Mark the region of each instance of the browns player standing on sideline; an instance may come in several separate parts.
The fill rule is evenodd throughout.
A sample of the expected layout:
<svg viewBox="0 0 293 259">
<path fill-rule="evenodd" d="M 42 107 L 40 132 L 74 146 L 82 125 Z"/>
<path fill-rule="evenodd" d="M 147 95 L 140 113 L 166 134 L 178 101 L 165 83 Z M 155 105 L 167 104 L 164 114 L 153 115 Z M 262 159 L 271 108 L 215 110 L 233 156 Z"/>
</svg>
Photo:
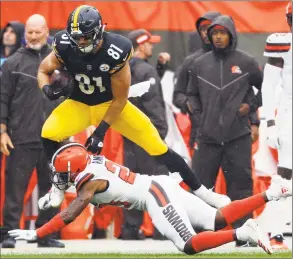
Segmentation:
<svg viewBox="0 0 293 259">
<path fill-rule="evenodd" d="M 151 122 L 143 113 L 128 101 L 128 94 L 131 78 L 128 59 L 132 56 L 132 44 L 128 39 L 120 35 L 104 31 L 105 25 L 103 25 L 101 15 L 95 7 L 83 5 L 76 8 L 69 16 L 66 30 L 58 32 L 55 36 L 53 51 L 41 64 L 38 75 L 39 86 L 50 99 L 56 99 L 63 95 L 66 88 L 57 88 L 50 85 L 50 76 L 54 70 L 66 68 L 66 70 L 74 75 L 76 84 L 70 97 L 55 109 L 43 126 L 42 133 L 45 148 L 50 159 L 62 140 L 76 134 L 91 125 L 99 125 L 86 142 L 87 150 L 95 154 L 101 152 L 105 134 L 110 126 L 132 141 L 140 146 L 153 156 L 166 165 L 170 172 L 180 172 L 183 179 L 195 192 L 201 199 L 216 207 L 220 207 L 230 202 L 228 197 L 219 195 L 210 191 L 201 184 L 196 176 L 188 166 L 182 157 L 168 148 Z M 64 196 L 60 191 L 51 197 L 54 204 L 47 205 L 59 206 Z"/>
<path fill-rule="evenodd" d="M 292 33 L 291 31 L 287 33 L 275 33 L 269 36 L 266 42 L 264 54 L 268 59 L 264 69 L 264 80 L 262 85 L 263 91 L 263 103 L 267 124 L 267 135 L 268 145 L 273 148 L 277 148 L 278 152 L 278 170 L 276 178 L 283 178 L 291 181 L 292 177 Z M 277 212 L 274 224 L 272 224 L 271 243 L 273 249 L 288 249 L 288 246 L 283 242 L 284 238 L 281 232 L 284 223 Z M 277 106 L 276 94 L 276 87 L 281 81 L 283 90 L 280 99 L 277 116 L 277 123 L 275 123 L 275 110 Z M 290 31 L 292 27 L 292 4 L 290 1 L 286 8 L 286 15 Z M 277 205 L 276 211 L 282 211 L 282 206 Z M 292 211 L 292 206 L 290 202 L 290 208 Z M 285 215 L 287 212 L 287 207 L 284 213 Z M 291 232 L 292 230 L 292 220 L 291 223 Z"/>
</svg>

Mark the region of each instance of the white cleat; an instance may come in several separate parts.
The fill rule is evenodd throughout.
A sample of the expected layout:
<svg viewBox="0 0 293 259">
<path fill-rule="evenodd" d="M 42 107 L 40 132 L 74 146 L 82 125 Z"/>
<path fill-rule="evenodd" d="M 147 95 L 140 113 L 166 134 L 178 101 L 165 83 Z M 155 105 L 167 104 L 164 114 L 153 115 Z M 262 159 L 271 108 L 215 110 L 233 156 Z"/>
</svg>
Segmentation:
<svg viewBox="0 0 293 259">
<path fill-rule="evenodd" d="M 271 184 L 267 191 L 266 192 L 267 198 L 270 200 L 278 201 L 279 199 L 284 198 L 291 197 L 292 195 L 292 182 L 283 178 L 279 176 L 277 176 L 272 178 Z"/>
<path fill-rule="evenodd" d="M 269 239 L 266 235 L 262 233 L 258 225 L 255 220 L 251 219 L 248 219 L 243 226 L 237 229 L 236 230 L 236 235 L 238 240 L 246 242 L 250 242 L 256 244 L 263 249 L 266 253 L 271 254 L 273 253 L 273 250 L 270 244 Z"/>
</svg>

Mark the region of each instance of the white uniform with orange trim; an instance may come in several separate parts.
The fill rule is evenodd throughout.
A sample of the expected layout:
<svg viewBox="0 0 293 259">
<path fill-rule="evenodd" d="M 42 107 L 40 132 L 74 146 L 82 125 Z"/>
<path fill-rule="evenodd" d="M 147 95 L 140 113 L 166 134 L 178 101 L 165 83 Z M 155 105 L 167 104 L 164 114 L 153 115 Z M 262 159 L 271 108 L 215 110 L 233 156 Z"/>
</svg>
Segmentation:
<svg viewBox="0 0 293 259">
<path fill-rule="evenodd" d="M 109 184 L 107 190 L 101 193 L 96 193 L 91 203 L 98 207 L 106 205 L 120 206 L 129 209 L 147 210 L 154 224 L 159 231 L 175 244 L 179 250 L 183 251 L 185 244 L 195 233 L 192 226 L 201 228 L 207 230 L 214 230 L 215 226 L 215 219 L 217 210 L 206 203 L 194 195 L 185 191 L 171 178 L 167 176 L 149 176 L 137 174 L 130 172 L 128 168 L 119 165 L 109 160 L 102 156 L 93 156 L 90 164 L 77 177 L 74 184 L 78 192 L 85 182 L 100 179 L 107 180 Z"/>
<path fill-rule="evenodd" d="M 285 61 L 281 73 L 281 83 L 283 90 L 281 94 L 279 104 L 276 122 L 277 126 L 278 144 L 279 142 L 278 151 L 279 167 L 283 167 L 285 168 L 292 169 L 292 33 L 274 33 L 268 37 L 264 54 L 264 56 L 270 57 L 281 58 Z M 275 95 L 275 92 L 270 94 Z"/>
</svg>

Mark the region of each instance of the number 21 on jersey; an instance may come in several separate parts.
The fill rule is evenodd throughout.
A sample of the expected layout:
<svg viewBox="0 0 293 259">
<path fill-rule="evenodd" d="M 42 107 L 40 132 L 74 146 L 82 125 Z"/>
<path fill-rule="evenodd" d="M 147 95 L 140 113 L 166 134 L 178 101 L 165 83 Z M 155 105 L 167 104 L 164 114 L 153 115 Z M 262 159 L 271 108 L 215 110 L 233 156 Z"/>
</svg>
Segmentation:
<svg viewBox="0 0 293 259">
<path fill-rule="evenodd" d="M 136 174 L 132 172 L 130 172 L 128 168 L 124 167 L 113 162 L 109 160 L 107 160 L 105 161 L 105 165 L 107 169 L 107 170 L 114 174 L 124 181 L 130 184 L 133 184 L 135 180 L 136 176 Z"/>
</svg>

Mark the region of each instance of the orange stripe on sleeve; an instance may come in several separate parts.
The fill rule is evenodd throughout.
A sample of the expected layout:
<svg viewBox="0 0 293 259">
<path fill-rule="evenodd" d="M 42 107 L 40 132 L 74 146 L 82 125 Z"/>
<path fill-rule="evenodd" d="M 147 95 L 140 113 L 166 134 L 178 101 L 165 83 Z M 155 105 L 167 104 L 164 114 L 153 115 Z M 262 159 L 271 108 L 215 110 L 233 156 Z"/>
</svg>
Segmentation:
<svg viewBox="0 0 293 259">
<path fill-rule="evenodd" d="M 278 51 L 282 50 L 289 51 L 291 46 L 290 45 L 286 46 L 276 45 L 266 45 L 265 49 L 268 50 L 273 50 Z"/>
<path fill-rule="evenodd" d="M 89 173 L 87 174 L 81 178 L 81 180 L 77 183 L 76 187 L 76 191 L 78 192 L 84 184 L 85 183 L 92 178 L 93 178 L 93 175 Z"/>
</svg>

